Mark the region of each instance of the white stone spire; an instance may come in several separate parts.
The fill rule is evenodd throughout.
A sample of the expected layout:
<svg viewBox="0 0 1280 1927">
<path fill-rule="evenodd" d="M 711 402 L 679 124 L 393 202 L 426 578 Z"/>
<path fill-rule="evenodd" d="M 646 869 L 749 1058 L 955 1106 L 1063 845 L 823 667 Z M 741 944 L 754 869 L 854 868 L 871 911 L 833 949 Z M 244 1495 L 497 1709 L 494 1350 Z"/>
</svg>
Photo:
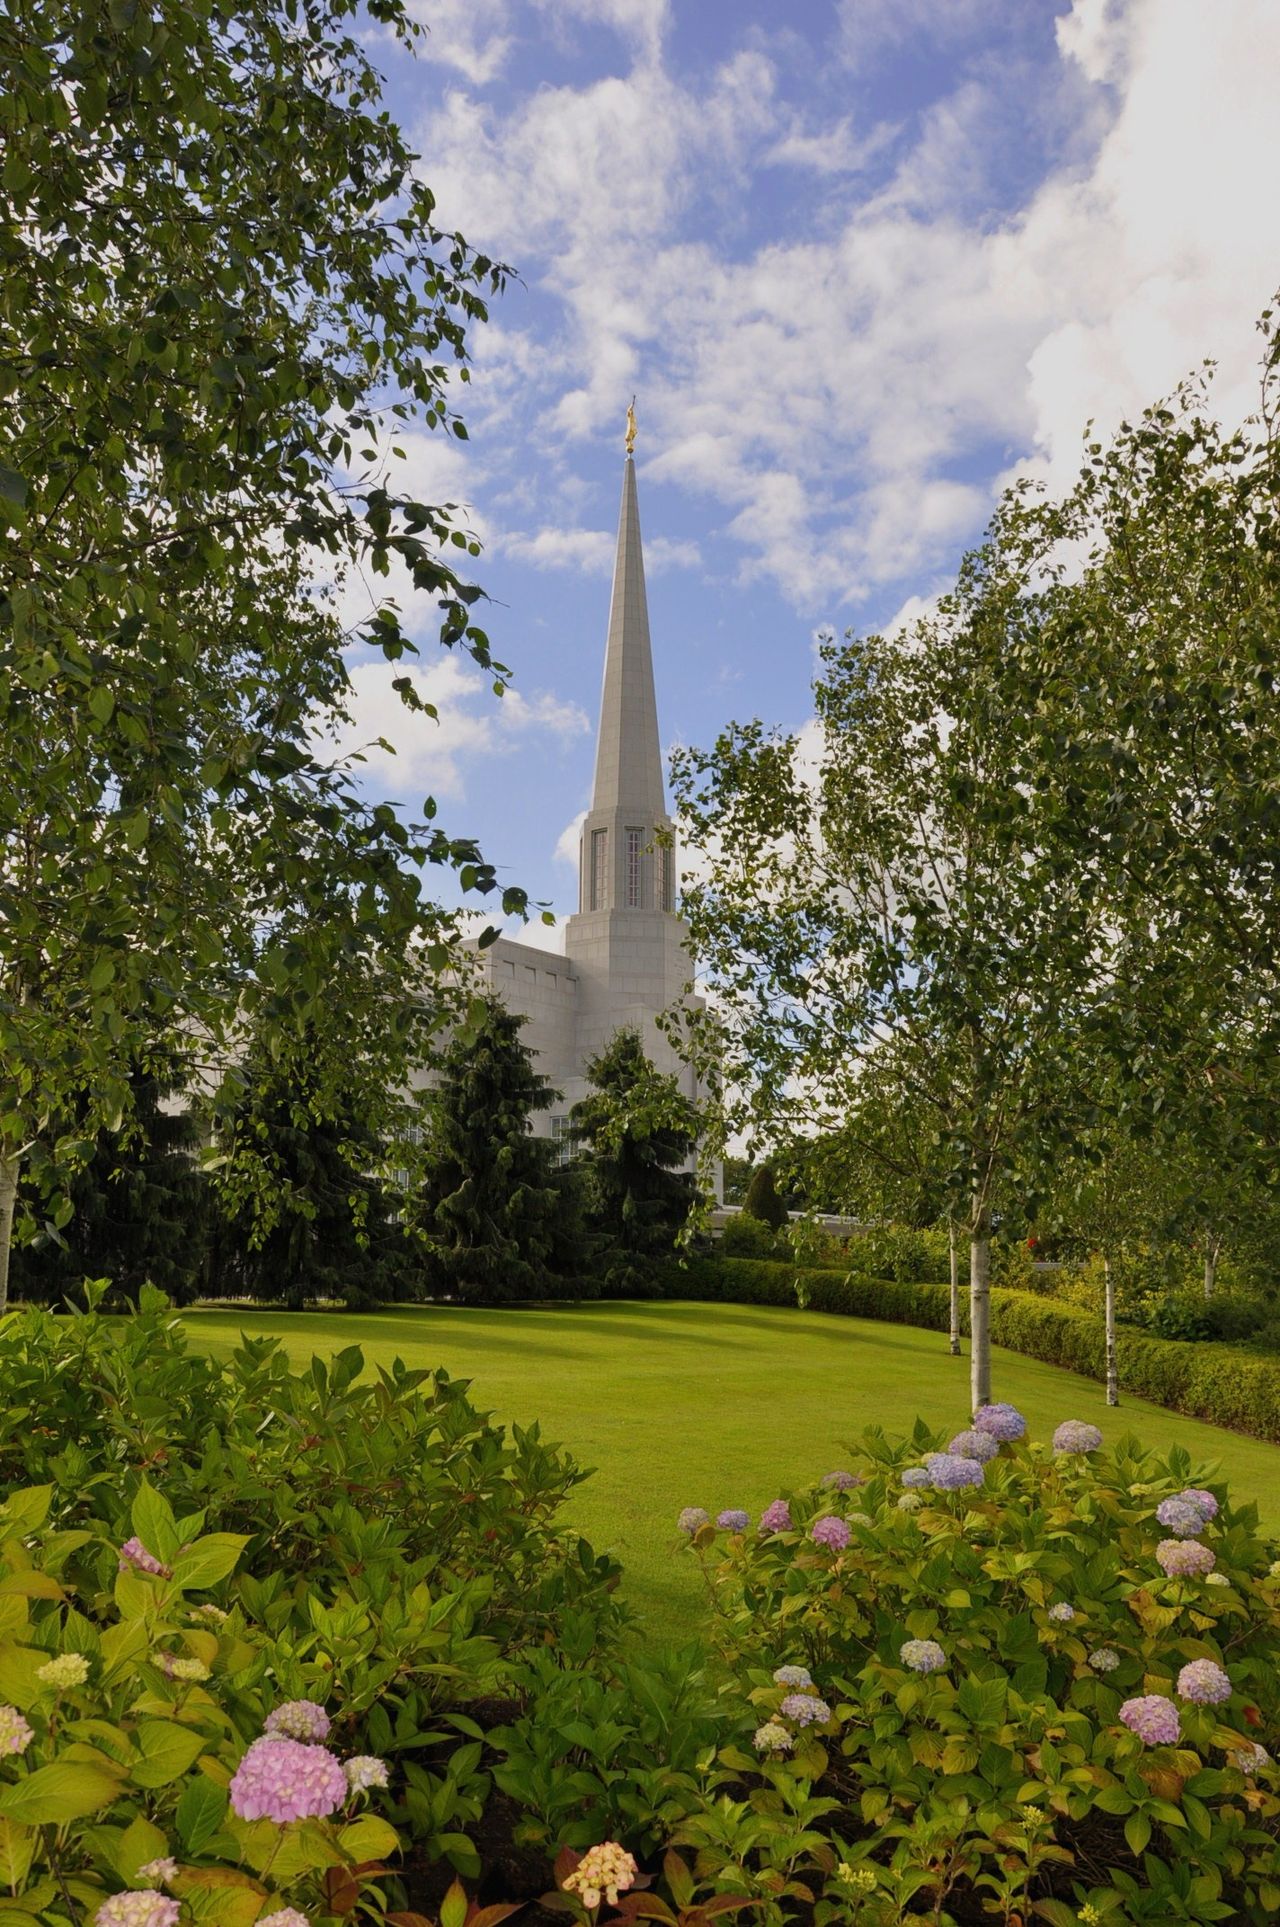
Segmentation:
<svg viewBox="0 0 1280 1927">
<path fill-rule="evenodd" d="M 665 819 L 665 802 L 634 461 L 629 452 L 625 464 L 601 703 L 591 815 L 623 812 L 652 827 Z"/>
</svg>

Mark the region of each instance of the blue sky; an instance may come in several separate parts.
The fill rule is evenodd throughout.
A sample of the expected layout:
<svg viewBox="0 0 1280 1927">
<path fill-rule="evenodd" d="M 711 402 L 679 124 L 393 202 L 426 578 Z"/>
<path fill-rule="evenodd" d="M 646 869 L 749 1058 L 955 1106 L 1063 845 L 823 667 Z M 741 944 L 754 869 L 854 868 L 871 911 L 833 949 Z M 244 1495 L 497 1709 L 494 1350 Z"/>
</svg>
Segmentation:
<svg viewBox="0 0 1280 1927">
<path fill-rule="evenodd" d="M 661 725 L 666 742 L 708 742 L 729 718 L 755 715 L 797 729 L 809 719 L 814 632 L 824 625 L 873 631 L 940 591 L 1006 482 L 1028 472 L 1060 484 L 1070 476 L 1087 418 L 1110 424 L 1159 395 L 1206 353 L 1218 357 L 1220 412 L 1239 416 L 1255 401 L 1254 318 L 1280 281 L 1274 80 L 1280 69 L 1280 6 L 1269 0 L 760 0 L 423 0 L 414 9 L 431 30 L 417 59 L 378 39 L 390 107 L 412 136 L 444 222 L 519 271 L 475 340 L 466 447 L 423 433 L 408 437 L 406 476 L 427 499 L 464 502 L 486 548 L 476 573 L 493 599 L 483 619 L 516 687 L 499 706 L 481 678 L 429 647 L 434 611 L 398 592 L 425 649 L 417 675 L 441 722 L 401 714 L 385 667 L 353 657 L 358 737 L 390 736 L 399 756 L 370 756 L 368 786 L 414 803 L 431 791 L 450 830 L 476 835 L 504 875 L 564 911 L 573 909 L 575 822 L 588 800 L 627 400 L 637 393 L 637 459 Z M 354 584 L 343 599 L 349 617 L 368 609 Z"/>
</svg>

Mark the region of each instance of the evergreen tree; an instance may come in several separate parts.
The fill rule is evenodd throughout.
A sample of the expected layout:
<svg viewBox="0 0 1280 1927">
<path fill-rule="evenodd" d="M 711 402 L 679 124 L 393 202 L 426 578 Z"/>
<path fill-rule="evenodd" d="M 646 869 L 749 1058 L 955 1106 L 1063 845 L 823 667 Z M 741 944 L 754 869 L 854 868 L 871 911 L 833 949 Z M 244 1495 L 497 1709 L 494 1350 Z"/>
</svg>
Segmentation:
<svg viewBox="0 0 1280 1927">
<path fill-rule="evenodd" d="M 258 1154 L 251 1169 L 263 1172 L 262 1188 L 222 1194 L 222 1214 L 214 1230 L 209 1271 L 209 1292 L 283 1302 L 288 1309 L 301 1309 L 309 1298 L 339 1299 L 354 1307 L 405 1293 L 404 1237 L 392 1219 L 393 1202 L 380 1174 L 385 1162 L 385 1146 L 371 1123 L 369 1108 L 347 1094 L 336 1104 L 321 1104 L 306 1072 L 307 1050 L 277 1062 L 259 1044 L 252 1046 L 236 1080 L 238 1091 L 216 1127 L 219 1146 L 230 1160 L 249 1146 Z"/>
<path fill-rule="evenodd" d="M 425 1148 L 423 1181 L 409 1214 L 426 1248 L 431 1285 L 469 1303 L 497 1303 L 556 1294 L 556 1274 L 580 1269 L 579 1254 L 565 1248 L 566 1221 L 550 1141 L 532 1136 L 532 1115 L 550 1105 L 557 1095 L 534 1067 L 532 1051 L 519 1039 L 523 1019 L 490 1002 L 479 1022 L 455 1034 L 443 1058 L 440 1081 L 429 1097 L 430 1136 Z"/>
<path fill-rule="evenodd" d="M 743 1205 L 744 1212 L 766 1224 L 775 1232 L 786 1224 L 788 1217 L 786 1204 L 778 1194 L 772 1165 L 766 1162 L 755 1169 L 748 1185 Z"/>
<path fill-rule="evenodd" d="M 595 1090 L 571 1109 L 573 1142 L 585 1153 L 590 1196 L 589 1222 L 602 1240 L 600 1257 L 609 1289 L 616 1292 L 646 1289 L 655 1262 L 670 1255 L 697 1197 L 696 1176 L 684 1168 L 696 1145 L 697 1116 L 674 1077 L 658 1072 L 646 1057 L 638 1031 L 621 1030 L 604 1052 L 588 1063 L 586 1073 Z"/>
<path fill-rule="evenodd" d="M 166 1101 L 183 1087 L 176 1066 L 136 1068 L 131 1077 L 131 1122 L 125 1132 L 98 1131 L 89 1157 L 69 1187 L 70 1216 L 60 1213 L 57 1221 L 41 1220 L 42 1197 L 34 1180 L 23 1189 L 24 1232 L 33 1239 L 13 1252 L 13 1279 L 16 1296 L 44 1303 L 79 1302 L 84 1278 L 111 1278 L 114 1297 L 136 1303 L 141 1286 L 149 1281 L 183 1304 L 197 1295 L 208 1226 L 207 1184 L 196 1159 L 201 1130 L 188 1111 L 165 1109 Z M 41 1146 L 31 1155 L 32 1172 L 39 1171 Z"/>
</svg>

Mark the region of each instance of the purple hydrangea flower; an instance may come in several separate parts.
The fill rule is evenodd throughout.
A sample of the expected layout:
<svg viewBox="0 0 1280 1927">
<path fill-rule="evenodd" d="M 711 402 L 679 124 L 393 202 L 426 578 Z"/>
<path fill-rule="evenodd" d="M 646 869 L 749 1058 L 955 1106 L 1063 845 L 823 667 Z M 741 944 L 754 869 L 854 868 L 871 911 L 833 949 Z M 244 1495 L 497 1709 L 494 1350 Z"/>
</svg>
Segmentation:
<svg viewBox="0 0 1280 1927">
<path fill-rule="evenodd" d="M 709 1516 L 705 1510 L 699 1507 L 686 1507 L 680 1512 L 677 1523 L 678 1529 L 692 1536 L 705 1525 L 709 1524 Z"/>
<path fill-rule="evenodd" d="M 956 1434 L 951 1440 L 947 1449 L 951 1455 L 974 1459 L 984 1464 L 997 1454 L 999 1447 L 998 1442 L 990 1433 L 971 1427 Z"/>
<path fill-rule="evenodd" d="M 331 1723 L 326 1711 L 320 1704 L 308 1699 L 299 1699 L 283 1703 L 268 1714 L 264 1724 L 264 1733 L 272 1737 L 307 1742 L 323 1742 L 329 1735 Z"/>
<path fill-rule="evenodd" d="M 238 1818 L 249 1820 L 267 1818 L 280 1825 L 299 1819 L 327 1817 L 345 1803 L 348 1793 L 347 1779 L 338 1760 L 323 1747 L 283 1738 L 263 1737 L 249 1747 L 230 1782 L 230 1803 Z"/>
<path fill-rule="evenodd" d="M 151 1575 L 166 1578 L 172 1577 L 172 1569 L 153 1555 L 138 1537 L 133 1536 L 121 1544 L 118 1571 L 132 1570 Z"/>
<path fill-rule="evenodd" d="M 1103 1435 L 1100 1429 L 1091 1423 L 1077 1420 L 1068 1420 L 1060 1424 L 1053 1433 L 1052 1444 L 1054 1452 L 1060 1454 L 1086 1454 L 1098 1450 L 1103 1442 Z"/>
<path fill-rule="evenodd" d="M 1180 1736 L 1180 1720 L 1178 1710 L 1173 1701 L 1163 1695 L 1146 1695 L 1127 1700 L 1120 1708 L 1120 1720 L 1147 1745 L 1176 1744 Z"/>
<path fill-rule="evenodd" d="M 1156 1559 L 1167 1576 L 1202 1576 L 1212 1570 L 1216 1563 L 1214 1551 L 1197 1540 L 1175 1538 L 1161 1541 L 1156 1550 Z"/>
<path fill-rule="evenodd" d="M 997 1402 L 982 1406 L 974 1415 L 973 1427 L 986 1433 L 999 1443 L 1014 1442 L 1023 1438 L 1026 1432 L 1026 1419 L 1012 1404 Z"/>
<path fill-rule="evenodd" d="M 1203 1658 L 1187 1663 L 1179 1672 L 1176 1689 L 1181 1698 L 1200 1704 L 1218 1705 L 1229 1699 L 1232 1691 L 1230 1679 L 1224 1669 L 1211 1659 Z"/>
<path fill-rule="evenodd" d="M 1160 1524 L 1180 1537 L 1197 1538 L 1203 1531 L 1207 1522 L 1205 1516 L 1197 1506 L 1180 1497 L 1173 1497 L 1164 1499 L 1157 1507 L 1155 1516 Z"/>
<path fill-rule="evenodd" d="M 772 1677 L 776 1684 L 794 1687 L 807 1687 L 813 1684 L 812 1677 L 808 1669 L 801 1665 L 787 1664 L 774 1670 Z"/>
<path fill-rule="evenodd" d="M 759 1526 L 761 1532 L 767 1533 L 793 1530 L 793 1523 L 788 1504 L 784 1499 L 777 1499 L 769 1505 L 761 1515 Z"/>
<path fill-rule="evenodd" d="M 823 1700 L 809 1693 L 795 1693 L 784 1698 L 779 1709 L 781 1716 L 803 1727 L 828 1721 L 832 1718 L 830 1706 Z"/>
<path fill-rule="evenodd" d="M 94 1915 L 95 1927 L 176 1927 L 180 1911 L 179 1901 L 168 1898 L 157 1890 L 144 1888 L 110 1895 L 97 1909 Z"/>
<path fill-rule="evenodd" d="M 903 1487 L 908 1489 L 926 1487 L 931 1484 L 931 1475 L 928 1469 L 923 1466 L 907 1468 L 902 1474 L 901 1480 Z"/>
<path fill-rule="evenodd" d="M 821 1481 L 822 1487 L 838 1490 L 852 1490 L 865 1482 L 860 1476 L 844 1470 L 836 1470 L 824 1475 Z"/>
<path fill-rule="evenodd" d="M 732 1508 L 721 1510 L 715 1522 L 718 1528 L 737 1533 L 747 1532 L 750 1524 L 749 1514 L 744 1510 Z"/>
<path fill-rule="evenodd" d="M 851 1535 L 850 1526 L 842 1519 L 831 1514 L 816 1520 L 811 1529 L 811 1537 L 813 1541 L 839 1551 L 844 1549 L 849 1543 Z"/>
<path fill-rule="evenodd" d="M 1212 1493 L 1204 1489 L 1188 1488 L 1177 1495 L 1180 1499 L 1197 1506 L 1208 1521 L 1216 1518 L 1219 1510 L 1219 1502 Z"/>
<path fill-rule="evenodd" d="M 1049 1619 L 1058 1623 L 1066 1624 L 1074 1621 L 1076 1614 L 1075 1608 L 1067 1602 L 1059 1602 L 1049 1608 L 1048 1615 Z"/>
<path fill-rule="evenodd" d="M 950 1491 L 984 1484 L 985 1468 L 979 1461 L 944 1453 L 930 1455 L 926 1462 L 931 1482 L 935 1490 Z"/>
<path fill-rule="evenodd" d="M 921 1674 L 929 1674 L 944 1669 L 947 1663 L 944 1650 L 936 1641 L 925 1639 L 915 1639 L 906 1641 L 900 1648 L 899 1655 L 901 1662 L 911 1670 Z"/>
</svg>

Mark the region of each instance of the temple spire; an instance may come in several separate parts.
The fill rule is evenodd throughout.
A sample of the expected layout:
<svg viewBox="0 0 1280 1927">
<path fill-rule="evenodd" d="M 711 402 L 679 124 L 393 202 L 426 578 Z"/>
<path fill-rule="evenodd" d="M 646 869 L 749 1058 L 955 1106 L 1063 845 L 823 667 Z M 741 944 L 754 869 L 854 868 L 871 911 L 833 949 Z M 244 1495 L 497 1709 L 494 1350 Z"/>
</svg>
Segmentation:
<svg viewBox="0 0 1280 1927">
<path fill-rule="evenodd" d="M 631 813 L 637 822 L 652 826 L 666 815 L 634 462 L 630 450 L 635 434 L 634 403 L 628 414 L 628 434 L 607 643 L 591 813 Z"/>
</svg>

